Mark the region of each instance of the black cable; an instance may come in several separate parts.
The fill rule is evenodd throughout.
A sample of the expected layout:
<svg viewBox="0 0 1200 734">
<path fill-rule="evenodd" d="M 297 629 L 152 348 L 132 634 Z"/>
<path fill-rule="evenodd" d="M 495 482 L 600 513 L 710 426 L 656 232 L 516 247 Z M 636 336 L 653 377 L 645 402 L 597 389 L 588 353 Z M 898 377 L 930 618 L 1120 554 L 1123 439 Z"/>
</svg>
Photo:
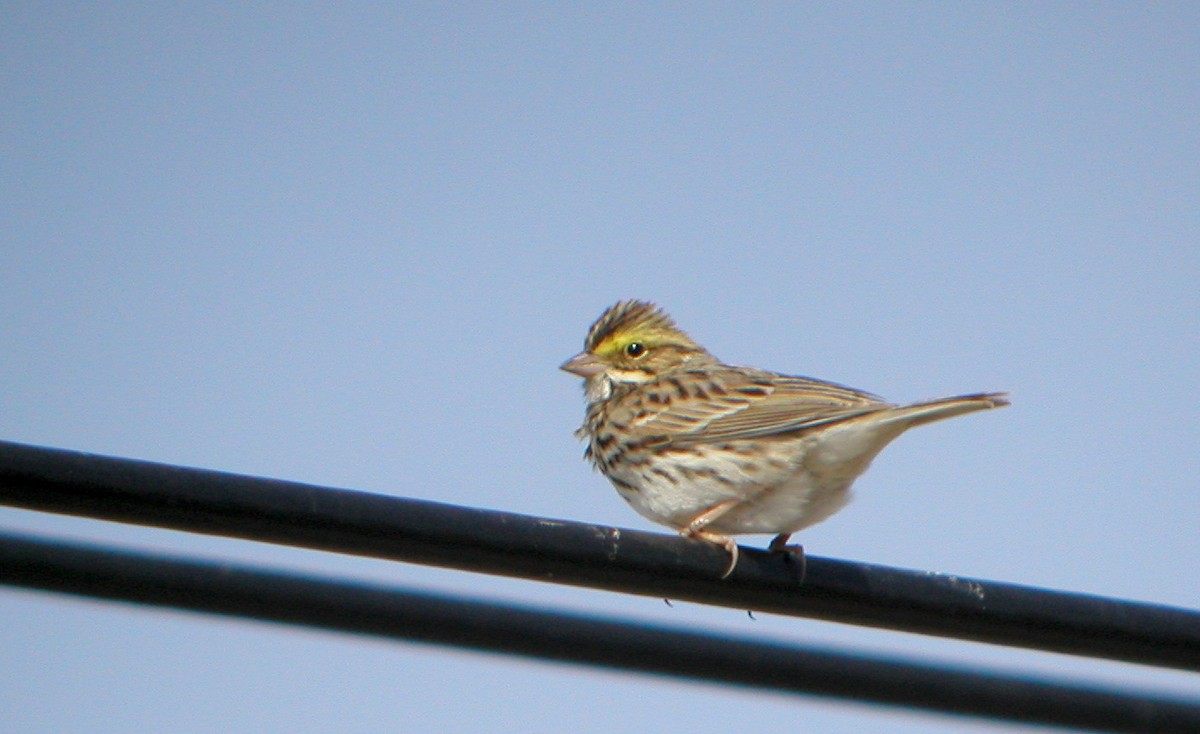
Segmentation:
<svg viewBox="0 0 1200 734">
<path fill-rule="evenodd" d="M 950 637 L 1200 671 L 1200 613 L 1183 609 L 809 556 L 803 583 L 789 557 L 746 548 L 731 578 L 720 579 L 729 557 L 711 544 L 672 536 L 524 516 L 303 484 L 0 442 L 0 503 L 18 507 L 546 581 Z"/>
<path fill-rule="evenodd" d="M 0 582 L 30 588 L 343 631 L 723 683 L 764 690 L 834 697 L 956 714 L 1108 732 L 1200 732 L 1200 701 L 1175 700 L 960 668 L 936 667 L 898 660 L 708 634 L 412 592 L 371 585 L 317 579 L 219 563 L 174 560 L 139 553 L 0 534 Z"/>
</svg>

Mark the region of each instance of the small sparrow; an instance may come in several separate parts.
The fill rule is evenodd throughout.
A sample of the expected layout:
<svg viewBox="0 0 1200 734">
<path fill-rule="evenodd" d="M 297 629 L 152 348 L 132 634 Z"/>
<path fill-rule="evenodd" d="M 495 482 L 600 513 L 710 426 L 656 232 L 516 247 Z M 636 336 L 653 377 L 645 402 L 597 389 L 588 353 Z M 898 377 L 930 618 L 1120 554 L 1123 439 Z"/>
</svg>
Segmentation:
<svg viewBox="0 0 1200 734">
<path fill-rule="evenodd" d="M 611 306 L 590 326 L 583 350 L 560 367 L 585 379 L 586 418 L 576 435 L 588 442 L 584 453 L 640 515 L 692 537 L 719 544 L 730 553 L 729 575 L 737 564 L 738 547 L 730 535 L 775 534 L 769 550 L 780 552 L 794 550 L 786 544 L 792 533 L 826 519 L 849 503 L 851 484 L 887 444 L 913 426 L 1009 404 L 1004 393 L 979 393 L 897 406 L 871 394 L 829 382 L 723 363 L 679 329 L 666 313 L 650 302 L 627 300 Z"/>
</svg>

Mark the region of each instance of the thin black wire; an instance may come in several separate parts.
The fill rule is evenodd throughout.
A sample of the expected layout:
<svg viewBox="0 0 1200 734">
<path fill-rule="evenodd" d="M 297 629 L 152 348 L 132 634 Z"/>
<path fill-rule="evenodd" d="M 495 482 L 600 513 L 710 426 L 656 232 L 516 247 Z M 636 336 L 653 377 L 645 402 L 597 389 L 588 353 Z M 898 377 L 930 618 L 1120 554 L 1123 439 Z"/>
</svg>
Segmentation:
<svg viewBox="0 0 1200 734">
<path fill-rule="evenodd" d="M 964 668 L 936 667 L 899 660 L 687 631 L 412 592 L 373 585 L 347 583 L 219 563 L 187 561 L 87 545 L 65 543 L 12 535 L 0 535 L 0 582 L 23 587 L 364 634 L 694 679 L 779 692 L 827 696 L 946 713 L 1107 732 L 1200 732 L 1200 701 L 1162 698 L 1109 689 L 1071 685 Z"/>
<path fill-rule="evenodd" d="M 720 579 L 729 559 L 723 550 L 706 543 L 671 536 L 524 516 L 296 483 L 0 442 L 0 503 L 18 507 L 539 580 L 928 634 L 1200 671 L 1200 613 L 1183 609 L 809 556 L 803 581 L 788 557 L 745 548 L 731 578 Z"/>
</svg>

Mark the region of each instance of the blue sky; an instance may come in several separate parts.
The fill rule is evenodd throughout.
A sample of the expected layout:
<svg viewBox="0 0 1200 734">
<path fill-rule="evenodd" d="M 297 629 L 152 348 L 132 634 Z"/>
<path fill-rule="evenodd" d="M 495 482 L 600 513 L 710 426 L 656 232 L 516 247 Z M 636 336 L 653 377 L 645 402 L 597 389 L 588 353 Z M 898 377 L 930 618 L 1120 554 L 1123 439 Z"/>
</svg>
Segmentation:
<svg viewBox="0 0 1200 734">
<path fill-rule="evenodd" d="M 1198 482 L 1200 334 L 1200 6 L 1188 3 L 493 4 L 4 4 L 0 11 L 0 274 L 0 439 L 652 530 L 584 462 L 571 433 L 583 415 L 578 380 L 557 370 L 604 306 L 627 296 L 660 301 L 693 336 L 725 360 L 835 380 L 901 401 L 982 390 L 1012 390 L 1013 407 L 921 428 L 888 448 L 858 485 L 854 504 L 797 538 L 814 554 L 1200 608 Z M 920 732 L 1005 731 L 1005 727 L 813 699 L 798 699 L 0 588 L 0 712 L 15 732 L 458 731 L 766 730 Z M 570 589 L 0 509 L 0 526 L 783 640 L 1196 693 L 1194 676 L 821 623 Z"/>
</svg>

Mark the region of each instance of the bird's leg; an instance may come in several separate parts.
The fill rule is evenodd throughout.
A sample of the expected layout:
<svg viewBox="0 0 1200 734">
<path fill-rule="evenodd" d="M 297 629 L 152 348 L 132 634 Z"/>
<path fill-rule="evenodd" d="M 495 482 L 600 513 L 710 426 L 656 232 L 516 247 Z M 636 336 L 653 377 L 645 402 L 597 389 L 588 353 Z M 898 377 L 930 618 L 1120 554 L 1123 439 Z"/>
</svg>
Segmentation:
<svg viewBox="0 0 1200 734">
<path fill-rule="evenodd" d="M 787 545 L 787 541 L 791 538 L 791 533 L 781 533 L 773 538 L 768 547 L 769 552 L 785 554 L 799 563 L 800 579 L 802 581 L 806 572 L 806 560 L 803 546 L 799 545 Z"/>
<path fill-rule="evenodd" d="M 727 578 L 733 571 L 737 564 L 739 554 L 736 542 L 730 537 L 705 530 L 706 526 L 715 521 L 742 501 L 735 498 L 717 504 L 709 508 L 694 518 L 680 530 L 680 534 L 686 537 L 702 539 L 723 546 L 730 556 L 730 564 L 720 578 Z"/>
</svg>

